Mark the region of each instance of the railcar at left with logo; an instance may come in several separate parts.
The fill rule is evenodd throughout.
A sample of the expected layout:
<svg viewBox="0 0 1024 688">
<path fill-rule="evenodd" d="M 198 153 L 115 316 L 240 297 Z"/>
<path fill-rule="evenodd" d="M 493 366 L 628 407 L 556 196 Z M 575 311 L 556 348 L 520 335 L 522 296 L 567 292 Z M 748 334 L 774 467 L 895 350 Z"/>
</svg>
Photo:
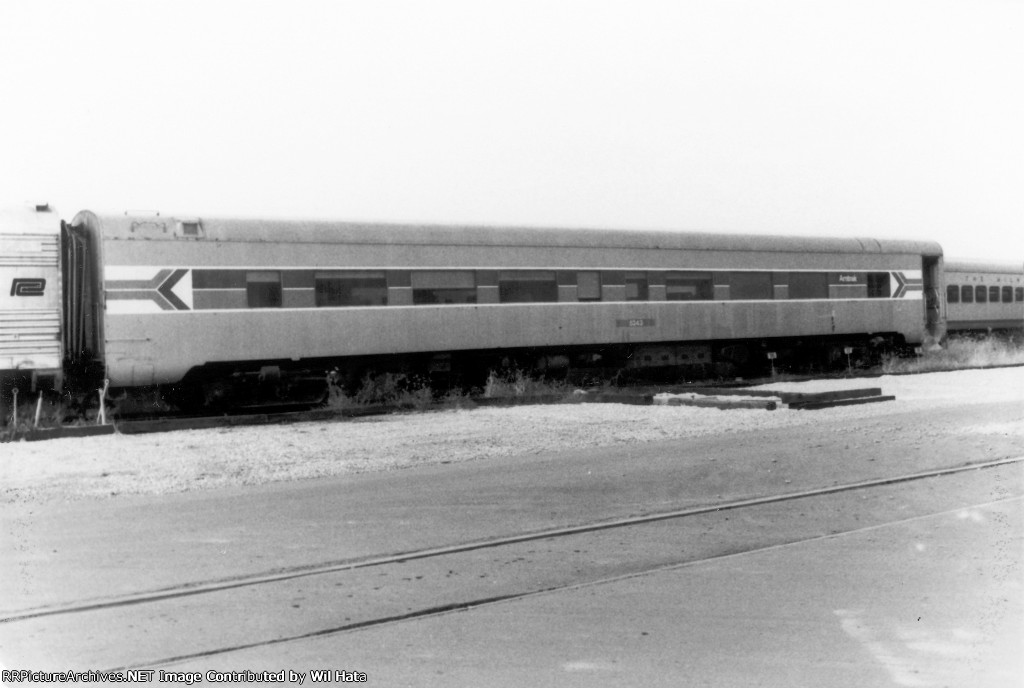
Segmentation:
<svg viewBox="0 0 1024 688">
<path fill-rule="evenodd" d="M 56 213 L 46 204 L 39 203 L 17 208 L 0 210 L 0 393 L 9 394 L 14 387 L 31 391 L 42 389 L 62 389 L 64 344 L 61 329 L 63 302 L 60 248 L 62 225 Z"/>
</svg>

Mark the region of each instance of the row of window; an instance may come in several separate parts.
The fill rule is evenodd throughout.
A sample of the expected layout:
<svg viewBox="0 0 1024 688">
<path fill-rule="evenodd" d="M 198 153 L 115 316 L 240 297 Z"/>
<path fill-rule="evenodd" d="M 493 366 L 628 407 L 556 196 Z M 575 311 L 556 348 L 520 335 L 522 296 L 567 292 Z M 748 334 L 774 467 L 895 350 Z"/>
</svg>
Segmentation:
<svg viewBox="0 0 1024 688">
<path fill-rule="evenodd" d="M 375 306 L 413 304 L 527 303 L 569 301 L 687 301 L 858 298 L 886 298 L 890 296 L 890 273 L 670 271 L 610 271 L 496 270 L 392 271 L 376 270 L 294 271 L 194 270 L 193 286 L 197 293 L 239 292 L 244 286 L 248 308 L 271 308 L 285 305 L 332 306 Z M 287 298 L 286 294 L 304 293 L 310 296 Z"/>
<path fill-rule="evenodd" d="M 999 286 L 967 285 L 947 285 L 947 303 L 1008 303 L 1024 301 L 1024 287 Z"/>
</svg>

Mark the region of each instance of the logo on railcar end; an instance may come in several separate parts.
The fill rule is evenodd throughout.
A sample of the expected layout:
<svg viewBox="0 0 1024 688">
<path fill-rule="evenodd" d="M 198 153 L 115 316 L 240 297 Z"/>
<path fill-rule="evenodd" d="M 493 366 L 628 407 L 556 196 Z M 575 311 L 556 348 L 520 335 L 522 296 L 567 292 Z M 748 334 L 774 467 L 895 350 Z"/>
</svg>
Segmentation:
<svg viewBox="0 0 1024 688">
<path fill-rule="evenodd" d="M 46 284 L 46 279 L 42 278 L 14 278 L 11 285 L 10 296 L 19 296 L 24 297 L 43 296 Z"/>
<path fill-rule="evenodd" d="M 104 286 L 108 309 L 114 308 L 120 314 L 162 311 L 188 311 L 192 309 L 192 284 L 189 269 L 162 269 L 127 266 L 107 266 Z"/>
<path fill-rule="evenodd" d="M 892 298 L 904 298 L 912 294 L 918 298 L 922 298 L 924 288 L 923 279 L 919 271 L 896 271 L 889 273 L 895 278 L 896 284 L 892 293 Z"/>
</svg>

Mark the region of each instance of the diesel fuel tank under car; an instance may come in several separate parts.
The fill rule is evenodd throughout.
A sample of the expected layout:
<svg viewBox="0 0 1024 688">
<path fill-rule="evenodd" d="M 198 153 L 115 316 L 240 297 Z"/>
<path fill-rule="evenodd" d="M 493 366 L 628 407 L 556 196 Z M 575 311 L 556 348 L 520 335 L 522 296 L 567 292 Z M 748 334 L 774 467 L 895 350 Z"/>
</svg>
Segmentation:
<svg viewBox="0 0 1024 688">
<path fill-rule="evenodd" d="M 99 362 L 112 387 L 189 384 L 252 373 L 275 379 L 291 370 L 322 370 L 370 361 L 439 367 L 528 355 L 549 365 L 574 365 L 598 356 L 625 366 L 709 364 L 718 360 L 741 361 L 759 346 L 805 346 L 815 342 L 834 348 L 871 340 L 913 345 L 941 336 L 941 246 L 932 242 L 839 238 L 723 235 L 681 232 L 374 224 L 146 215 L 101 215 L 82 211 L 65 228 L 68 280 L 77 285 L 76 302 L 67 306 L 68 360 Z"/>
</svg>

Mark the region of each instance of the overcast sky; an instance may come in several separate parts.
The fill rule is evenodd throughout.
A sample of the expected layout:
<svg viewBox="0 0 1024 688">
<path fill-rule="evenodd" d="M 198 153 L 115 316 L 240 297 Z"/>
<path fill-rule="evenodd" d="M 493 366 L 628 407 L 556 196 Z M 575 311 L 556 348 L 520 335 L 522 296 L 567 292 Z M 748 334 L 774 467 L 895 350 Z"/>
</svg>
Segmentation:
<svg viewBox="0 0 1024 688">
<path fill-rule="evenodd" d="M 67 220 L 80 209 L 177 211 L 198 214 L 634 228 L 935 239 L 950 256 L 1024 261 L 1024 2 L 1016 0 L 692 1 L 370 1 L 192 2 L 0 0 L 0 205 L 47 199 Z"/>
</svg>

